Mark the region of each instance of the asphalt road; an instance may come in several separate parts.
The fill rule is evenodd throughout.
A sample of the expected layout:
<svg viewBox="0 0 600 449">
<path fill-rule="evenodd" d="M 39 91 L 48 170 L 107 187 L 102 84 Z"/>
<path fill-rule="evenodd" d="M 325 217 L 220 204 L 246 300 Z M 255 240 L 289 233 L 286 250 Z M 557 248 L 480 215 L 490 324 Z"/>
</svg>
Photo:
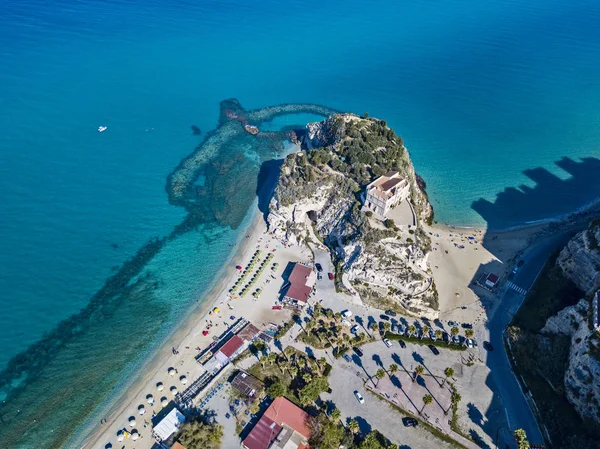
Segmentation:
<svg viewBox="0 0 600 449">
<path fill-rule="evenodd" d="M 520 385 L 513 373 L 503 342 L 503 333 L 523 301 L 525 296 L 508 287 L 504 292 L 500 292 L 500 305 L 488 326 L 489 334 L 489 340 L 496 350 L 488 352 L 486 362 L 491 371 L 491 375 L 505 406 L 507 418 L 511 431 L 521 427 L 526 431 L 530 444 L 543 444 L 544 440 L 537 422 L 521 390 Z M 526 290 L 531 288 L 549 257 L 556 251 L 563 247 L 576 230 L 571 230 L 542 240 L 527 250 L 523 256 L 525 263 L 512 279 L 512 283 Z"/>
</svg>

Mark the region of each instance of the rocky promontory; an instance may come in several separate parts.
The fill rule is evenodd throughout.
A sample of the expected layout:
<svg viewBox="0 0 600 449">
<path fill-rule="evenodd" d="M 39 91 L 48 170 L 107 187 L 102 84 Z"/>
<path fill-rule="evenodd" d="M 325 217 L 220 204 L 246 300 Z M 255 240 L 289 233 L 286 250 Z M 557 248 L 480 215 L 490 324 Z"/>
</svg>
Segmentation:
<svg viewBox="0 0 600 449">
<path fill-rule="evenodd" d="M 433 213 L 425 192 L 425 184 L 416 174 L 402 139 L 389 128 L 385 121 L 348 114 L 336 114 L 321 122 L 308 124 L 302 139 L 302 149 L 287 156 L 281 168 L 280 178 L 270 205 L 268 220 L 269 227 L 280 239 L 295 244 L 322 243 L 329 249 L 336 270 L 335 277 L 338 291 L 348 287 L 357 292 L 363 301 L 373 302 L 379 305 L 426 316 L 437 317 L 437 295 L 428 263 L 430 241 L 419 224 L 431 221 Z M 410 197 L 396 207 L 403 208 L 408 219 L 378 219 L 362 206 L 367 184 L 390 171 L 397 173 L 410 184 Z M 389 216 L 403 216 L 398 212 Z"/>
</svg>

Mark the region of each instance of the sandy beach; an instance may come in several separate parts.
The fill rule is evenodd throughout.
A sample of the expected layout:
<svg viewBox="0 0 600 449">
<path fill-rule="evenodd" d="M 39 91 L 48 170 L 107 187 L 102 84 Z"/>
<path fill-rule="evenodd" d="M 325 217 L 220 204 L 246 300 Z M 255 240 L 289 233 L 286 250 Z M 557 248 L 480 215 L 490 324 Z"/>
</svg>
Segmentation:
<svg viewBox="0 0 600 449">
<path fill-rule="evenodd" d="M 105 422 L 100 424 L 82 447 L 104 449 L 108 443 L 119 447 L 143 449 L 153 446 L 150 421 L 153 415 L 160 413 L 162 398 L 173 399 L 172 387 L 182 391 L 203 373 L 203 368 L 193 358 L 212 343 L 213 336 L 222 334 L 234 321 L 229 317 L 243 317 L 259 327 L 267 323 L 282 323 L 290 318 L 289 310 L 271 310 L 281 285 L 281 274 L 288 261 L 309 261 L 311 253 L 298 247 L 285 247 L 266 232 L 266 224 L 254 203 L 254 218 L 245 235 L 216 285 L 197 309 L 192 311 L 188 317 L 142 370 L 132 386 L 117 400 L 116 404 L 104 418 Z M 275 255 L 273 261 L 279 263 L 275 280 L 268 279 L 270 273 L 264 272 L 257 286 L 264 290 L 258 301 L 249 294 L 236 300 L 230 299 L 228 291 L 239 276 L 236 265 L 245 266 L 258 248 L 263 256 L 270 252 Z M 117 432 L 124 429 L 130 432 L 135 428 L 141 437 L 135 442 L 129 439 L 117 443 Z M 210 321 L 213 325 L 207 336 L 201 335 Z M 171 377 L 168 372 L 170 367 L 176 369 L 177 373 Z M 150 405 L 147 397 L 150 393 L 155 401 Z M 180 376 L 187 376 L 185 386 L 180 380 Z M 138 407 L 144 406 L 145 413 L 141 416 Z M 135 417 L 135 425 L 129 425 L 130 417 Z M 220 308 L 220 313 L 210 313 L 216 307 Z M 156 387 L 162 382 L 161 391 Z"/>
</svg>

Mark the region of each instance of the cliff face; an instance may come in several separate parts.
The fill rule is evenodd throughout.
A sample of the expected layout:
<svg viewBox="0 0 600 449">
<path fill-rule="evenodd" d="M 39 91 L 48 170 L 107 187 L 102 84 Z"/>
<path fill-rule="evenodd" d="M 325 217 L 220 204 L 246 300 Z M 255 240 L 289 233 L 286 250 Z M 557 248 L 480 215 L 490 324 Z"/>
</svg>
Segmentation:
<svg viewBox="0 0 600 449">
<path fill-rule="evenodd" d="M 597 421 L 600 420 L 600 340 L 597 335 L 588 328 L 588 320 L 589 303 L 583 298 L 577 305 L 566 308 L 553 317 L 549 319 L 541 333 L 555 333 L 570 336 L 571 342 L 568 364 L 564 379 L 565 392 L 568 399 L 582 417 Z"/>
<path fill-rule="evenodd" d="M 269 228 L 280 238 L 295 243 L 320 241 L 326 245 L 336 266 L 337 287 L 342 288 L 341 278 L 361 295 L 362 299 L 391 307 L 398 306 L 414 313 L 433 317 L 437 315 L 437 296 L 427 261 L 430 242 L 428 237 L 418 227 L 388 226 L 366 215 L 359 200 L 364 187 L 375 178 L 390 170 L 397 171 L 411 183 L 411 199 L 415 212 L 420 220 L 429 220 L 433 214 L 422 184 L 416 175 L 401 139 L 381 121 L 349 115 L 336 115 L 322 122 L 309 124 L 303 144 L 308 150 L 289 155 L 283 164 L 268 218 Z"/>
<path fill-rule="evenodd" d="M 571 337 L 568 365 L 564 378 L 565 390 L 567 397 L 581 416 L 596 421 L 600 420 L 600 335 L 590 327 L 590 304 L 586 299 L 582 299 L 577 305 L 566 308 L 548 320 L 541 332 L 567 335 Z M 600 237 L 600 223 L 596 220 L 590 224 L 588 229 L 576 235 L 560 253 L 557 262 L 565 276 L 573 281 L 577 287 L 590 296 L 598 290 L 600 278 L 600 252 L 597 247 Z"/>
<path fill-rule="evenodd" d="M 557 262 L 566 277 L 570 279 L 583 291 L 589 295 L 600 289 L 600 251 L 599 247 L 600 237 L 600 223 L 595 219 L 590 225 L 588 229 L 578 234 L 572 239 L 569 242 L 559 255 Z"/>
</svg>

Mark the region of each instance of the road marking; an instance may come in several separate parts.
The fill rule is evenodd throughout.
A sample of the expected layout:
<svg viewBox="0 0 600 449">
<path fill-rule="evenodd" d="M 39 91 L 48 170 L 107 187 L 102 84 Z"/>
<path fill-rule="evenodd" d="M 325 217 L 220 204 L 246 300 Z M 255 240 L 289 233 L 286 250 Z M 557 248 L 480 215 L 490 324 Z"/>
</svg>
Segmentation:
<svg viewBox="0 0 600 449">
<path fill-rule="evenodd" d="M 507 282 L 508 288 L 509 288 L 523 295 L 526 295 L 527 292 L 528 291 L 523 288 L 509 281 Z"/>
<path fill-rule="evenodd" d="M 506 407 L 505 409 L 505 413 L 508 426 L 509 430 L 511 427 L 508 413 Z"/>
</svg>

